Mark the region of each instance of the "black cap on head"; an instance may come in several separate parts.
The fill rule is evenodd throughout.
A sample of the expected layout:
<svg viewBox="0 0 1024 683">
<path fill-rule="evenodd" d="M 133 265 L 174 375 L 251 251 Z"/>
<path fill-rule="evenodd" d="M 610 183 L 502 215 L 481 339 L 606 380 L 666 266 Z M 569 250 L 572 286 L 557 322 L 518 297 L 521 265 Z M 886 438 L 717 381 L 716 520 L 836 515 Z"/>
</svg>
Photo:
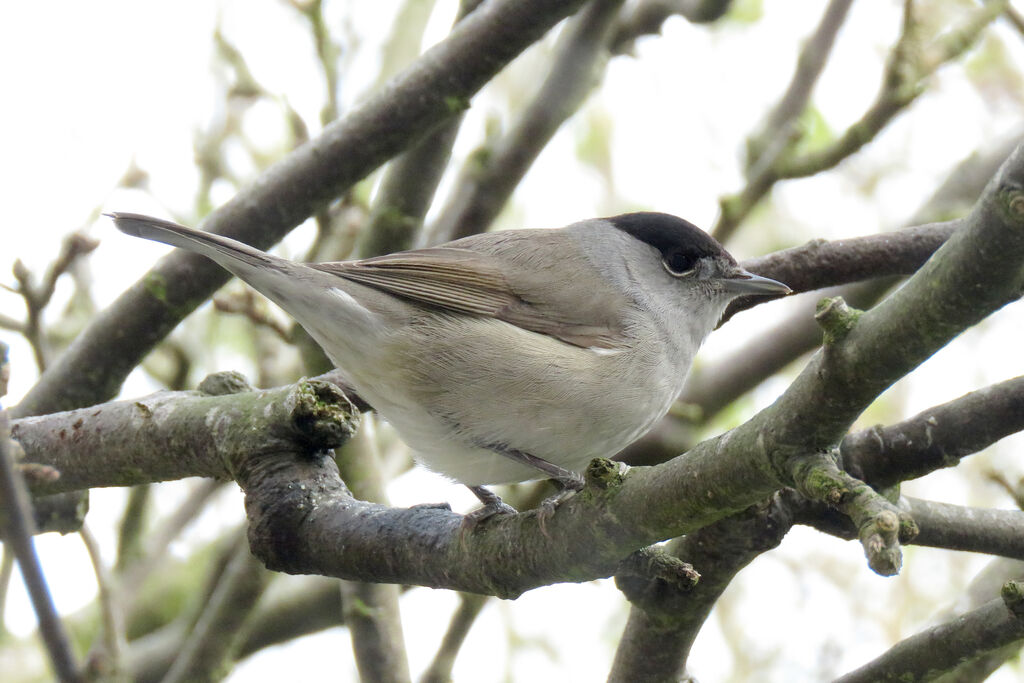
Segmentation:
<svg viewBox="0 0 1024 683">
<path fill-rule="evenodd" d="M 655 212 L 637 212 L 610 217 L 606 219 L 617 228 L 656 248 L 667 262 L 692 264 L 703 257 L 721 257 L 732 263 L 736 262 L 716 240 L 690 222 L 672 215 Z"/>
</svg>

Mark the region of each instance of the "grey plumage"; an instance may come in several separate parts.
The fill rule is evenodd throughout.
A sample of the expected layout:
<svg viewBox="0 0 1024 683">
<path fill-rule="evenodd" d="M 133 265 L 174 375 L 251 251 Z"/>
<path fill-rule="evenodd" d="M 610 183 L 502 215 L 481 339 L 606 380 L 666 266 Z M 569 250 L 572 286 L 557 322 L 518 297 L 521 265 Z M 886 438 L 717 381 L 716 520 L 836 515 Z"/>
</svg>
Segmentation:
<svg viewBox="0 0 1024 683">
<path fill-rule="evenodd" d="M 514 453 L 526 453 L 577 473 L 594 457 L 611 456 L 647 431 L 666 412 L 678 394 L 695 353 L 730 301 L 742 294 L 783 293 L 786 286 L 745 272 L 714 240 L 684 220 L 662 214 L 635 214 L 584 221 L 556 230 L 518 230 L 478 235 L 437 247 L 348 262 L 300 265 L 228 239 L 144 216 L 120 213 L 111 215 L 121 231 L 194 251 L 209 257 L 276 302 L 309 331 L 359 394 L 390 422 L 426 466 L 470 486 L 521 481 L 541 475 Z"/>
</svg>

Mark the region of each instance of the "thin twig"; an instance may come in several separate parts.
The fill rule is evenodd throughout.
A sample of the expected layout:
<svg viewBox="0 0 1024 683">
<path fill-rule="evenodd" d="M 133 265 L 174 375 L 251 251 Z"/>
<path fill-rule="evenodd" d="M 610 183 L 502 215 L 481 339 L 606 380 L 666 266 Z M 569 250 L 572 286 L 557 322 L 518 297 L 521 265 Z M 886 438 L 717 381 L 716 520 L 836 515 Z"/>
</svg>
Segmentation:
<svg viewBox="0 0 1024 683">
<path fill-rule="evenodd" d="M 787 89 L 768 115 L 762 129 L 747 139 L 748 156 L 746 172 L 747 186 L 737 197 L 724 198 L 721 202 L 721 212 L 712 233 L 719 241 L 726 242 L 748 213 L 769 190 L 775 181 L 775 166 L 781 157 L 801 135 L 796 125 L 806 109 L 814 88 L 829 58 L 837 35 L 846 18 L 852 0 L 831 0 L 813 34 L 801 50 L 793 76 Z"/>
<path fill-rule="evenodd" d="M 148 484 L 130 487 L 118 529 L 118 540 L 116 558 L 113 571 L 122 576 L 127 568 L 137 562 L 142 555 L 142 539 L 150 517 L 153 487 Z"/>
<path fill-rule="evenodd" d="M 9 423 L 8 412 L 0 410 L 0 509 L 3 513 L 4 523 L 4 542 L 13 552 L 17 560 L 37 617 L 41 634 L 49 654 L 55 675 L 64 683 L 77 683 L 83 679 L 76 663 L 67 633 L 53 603 L 32 539 L 35 528 L 29 495 L 14 463 L 9 434 Z"/>
<path fill-rule="evenodd" d="M 797 154 L 797 140 L 792 140 L 772 158 L 772 163 L 759 165 L 758 171 L 739 194 L 723 198 L 720 203 L 720 217 L 711 234 L 724 242 L 778 180 L 806 177 L 831 168 L 858 151 L 876 137 L 889 122 L 924 92 L 927 80 L 937 69 L 960 56 L 974 44 L 983 29 L 1005 9 L 1007 0 L 994 0 L 985 4 L 966 17 L 961 24 L 926 45 L 922 45 L 921 28 L 914 15 L 912 3 L 906 1 L 901 33 L 888 58 L 881 88 L 873 103 L 858 121 L 853 124 L 832 143 L 821 149 Z"/>
<path fill-rule="evenodd" d="M 164 678 L 164 683 L 174 683 L 199 680 L 210 680 L 227 664 L 234 660 L 244 636 L 244 628 L 271 578 L 271 574 L 249 553 L 244 533 L 239 533 L 230 561 L 205 604 L 201 615 L 182 647 L 179 655 Z"/>
<path fill-rule="evenodd" d="M 309 23 L 319 63 L 324 77 L 326 102 L 321 111 L 321 123 L 326 124 L 336 119 L 339 113 L 338 97 L 339 87 L 338 59 L 342 49 L 331 37 L 327 22 L 322 12 L 322 0 L 310 0 L 306 2 L 299 2 L 292 0 L 288 3 L 305 17 Z"/>
<path fill-rule="evenodd" d="M 129 602 L 134 602 L 131 596 L 138 596 L 139 590 L 143 583 L 161 563 L 167 552 L 172 541 L 178 537 L 184 529 L 206 509 L 206 504 L 213 495 L 224 487 L 225 481 L 211 479 L 205 480 L 194 486 L 175 512 L 164 520 L 162 524 L 149 534 L 149 539 L 140 558 L 127 567 L 121 579 L 121 588 L 123 595 L 127 596 Z M 126 611 L 131 611 L 130 605 Z"/>
<path fill-rule="evenodd" d="M 97 580 L 99 605 L 102 619 L 101 637 L 97 639 L 90 653 L 88 665 L 91 671 L 102 672 L 103 676 L 116 680 L 120 677 L 124 669 L 123 654 L 126 642 L 122 609 L 112 577 L 104 564 L 98 542 L 86 524 L 78 532 L 85 546 Z"/>
<path fill-rule="evenodd" d="M 1004 14 L 1005 17 L 1018 32 L 1024 36 L 1024 16 L 1011 5 L 1007 4 Z"/>
<path fill-rule="evenodd" d="M 392 584 L 351 581 L 341 581 L 340 594 L 344 620 L 349 630 L 358 671 L 362 680 L 404 682 L 411 680 L 398 601 L 398 586 Z M 354 495 L 361 500 L 387 504 L 380 455 L 371 421 L 366 420 L 349 442 L 337 452 L 340 474 Z"/>
<path fill-rule="evenodd" d="M 919 27 L 910 8 L 913 3 L 907 3 L 903 32 L 890 56 L 880 93 L 866 113 L 830 146 L 798 157 L 784 157 L 779 161 L 778 172 L 779 178 L 796 178 L 809 176 L 832 167 L 861 148 L 871 140 L 900 112 L 924 92 L 928 78 L 942 66 L 964 54 L 976 42 L 982 31 L 1006 8 L 1007 0 L 991 0 L 966 17 L 960 25 L 936 38 L 928 45 L 920 45 Z"/>
<path fill-rule="evenodd" d="M 17 260 L 14 265 L 14 275 L 19 285 L 14 291 L 23 298 L 26 308 L 26 319 L 19 330 L 32 347 L 37 367 L 40 372 L 46 369 L 50 359 L 50 352 L 42 325 L 43 311 L 50 302 L 55 291 L 58 278 L 69 270 L 79 257 L 89 254 L 98 246 L 99 242 L 80 233 L 71 233 L 62 240 L 60 251 L 55 259 L 47 268 L 41 283 L 36 284 L 34 277 L 22 261 Z"/>
<path fill-rule="evenodd" d="M 485 231 L 496 218 L 531 165 L 562 124 L 576 112 L 599 81 L 608 57 L 608 45 L 614 20 L 623 0 L 595 0 L 579 13 L 559 38 L 553 65 L 537 92 L 506 135 L 485 152 L 477 152 L 467 161 L 448 200 L 425 236 L 431 245 Z"/>
<path fill-rule="evenodd" d="M 253 325 L 270 330 L 282 341 L 290 344 L 293 340 L 290 326 L 272 316 L 266 304 L 266 300 L 256 295 L 252 289 L 247 287 L 241 292 L 215 296 L 213 300 L 214 307 L 218 312 L 241 315 L 248 319 Z"/>
<path fill-rule="evenodd" d="M 0 642 L 8 634 L 5 621 L 7 599 L 14 566 L 14 554 L 6 544 L 0 544 Z"/>
<path fill-rule="evenodd" d="M 419 683 L 449 683 L 452 679 L 452 672 L 458 653 L 470 630 L 485 605 L 489 600 L 488 596 L 469 593 L 460 593 L 458 606 L 453 614 L 447 630 L 440 646 L 431 663 L 421 678 Z"/>
</svg>

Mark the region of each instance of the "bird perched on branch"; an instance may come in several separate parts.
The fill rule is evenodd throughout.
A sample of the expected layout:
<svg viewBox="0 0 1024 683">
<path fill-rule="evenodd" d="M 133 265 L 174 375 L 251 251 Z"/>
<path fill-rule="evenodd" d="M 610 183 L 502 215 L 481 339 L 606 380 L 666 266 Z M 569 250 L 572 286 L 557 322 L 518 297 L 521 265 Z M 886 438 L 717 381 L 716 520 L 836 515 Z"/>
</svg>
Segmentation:
<svg viewBox="0 0 1024 683">
<path fill-rule="evenodd" d="M 581 221 L 560 229 L 503 231 L 476 235 L 438 246 L 354 261 L 302 264 L 283 259 L 230 239 L 147 216 L 125 213 L 109 214 L 121 231 L 203 254 L 252 286 L 293 316 L 323 348 L 351 386 L 391 424 L 425 466 L 468 486 L 485 505 L 468 517 L 473 523 L 496 513 L 515 512 L 484 486 L 548 477 L 562 484 L 564 496 L 584 486 L 579 472 L 593 458 L 611 456 L 648 431 L 665 414 L 677 396 L 696 352 L 732 300 L 743 295 L 776 295 L 790 292 L 785 284 L 744 271 L 721 245 L 689 222 L 667 214 L 644 212 Z M 561 497 L 548 502 L 549 513 Z"/>
</svg>

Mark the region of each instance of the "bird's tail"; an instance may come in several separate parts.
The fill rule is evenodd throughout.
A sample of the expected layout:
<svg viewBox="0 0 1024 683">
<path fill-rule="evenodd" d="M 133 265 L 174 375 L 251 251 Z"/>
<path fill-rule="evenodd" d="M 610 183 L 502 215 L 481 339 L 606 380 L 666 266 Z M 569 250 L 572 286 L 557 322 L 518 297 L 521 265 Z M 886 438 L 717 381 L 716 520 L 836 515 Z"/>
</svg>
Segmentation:
<svg viewBox="0 0 1024 683">
<path fill-rule="evenodd" d="M 375 338 L 381 329 L 377 317 L 346 290 L 356 286 L 334 275 L 269 254 L 232 239 L 143 215 L 127 213 L 109 213 L 118 229 L 127 234 L 157 241 L 198 253 L 211 259 L 275 302 L 301 324 L 321 344 L 339 367 L 352 356 L 359 343 Z M 347 335 L 338 335 L 338 328 L 350 330 Z"/>
<path fill-rule="evenodd" d="M 279 259 L 248 245 L 226 237 L 190 228 L 168 221 L 139 214 L 118 212 L 105 214 L 112 219 L 119 230 L 128 235 L 157 241 L 198 253 L 213 260 L 231 272 L 246 280 L 245 266 L 254 266 L 258 268 L 276 265 Z"/>
</svg>

